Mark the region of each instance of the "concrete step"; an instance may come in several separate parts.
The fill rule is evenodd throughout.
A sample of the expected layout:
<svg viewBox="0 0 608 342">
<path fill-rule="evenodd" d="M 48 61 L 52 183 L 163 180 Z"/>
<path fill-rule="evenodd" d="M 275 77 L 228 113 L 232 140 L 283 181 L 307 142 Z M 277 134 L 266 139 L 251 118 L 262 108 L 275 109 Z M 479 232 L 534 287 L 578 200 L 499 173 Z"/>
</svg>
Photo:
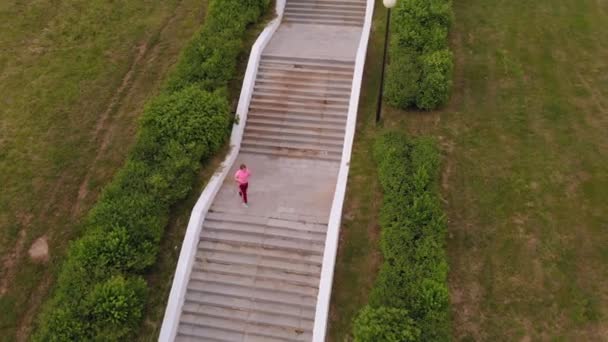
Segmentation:
<svg viewBox="0 0 608 342">
<path fill-rule="evenodd" d="M 328 19 L 336 19 L 361 22 L 364 20 L 364 14 L 360 13 L 344 12 L 340 12 L 340 9 L 328 10 L 324 9 L 318 10 L 312 9 L 308 10 L 296 9 L 288 7 L 284 12 L 284 16 L 289 17 L 311 18 Z"/>
<path fill-rule="evenodd" d="M 352 71 L 336 70 L 325 70 L 311 67 L 311 68 L 298 67 L 293 65 L 285 64 L 279 64 L 265 65 L 261 63 L 258 68 L 258 73 L 279 73 L 284 76 L 287 74 L 292 77 L 296 77 L 307 78 L 310 76 L 324 76 L 328 78 L 347 78 L 352 80 L 353 73 Z"/>
<path fill-rule="evenodd" d="M 298 69 L 323 70 L 332 71 L 354 72 L 354 61 L 350 60 L 315 59 L 302 58 L 296 57 L 288 57 L 272 55 L 265 55 L 261 57 L 260 65 L 271 67 L 290 67 Z"/>
<path fill-rule="evenodd" d="M 325 72 L 310 73 L 298 72 L 300 73 L 295 72 L 291 73 L 289 71 L 281 70 L 275 70 L 267 69 L 263 70 L 259 69 L 257 75 L 256 82 L 265 81 L 269 81 L 281 83 L 290 83 L 294 84 L 299 83 L 320 83 L 341 85 L 351 87 L 353 78 L 352 75 L 331 75 Z"/>
<path fill-rule="evenodd" d="M 305 140 L 297 137 L 272 137 L 268 138 L 250 135 L 246 135 L 243 144 L 250 147 L 272 147 L 294 149 L 305 151 L 316 151 L 337 154 L 342 153 L 342 144 L 328 144 L 323 141 L 310 141 L 312 140 L 304 141 L 300 140 Z"/>
<path fill-rule="evenodd" d="M 286 10 L 319 10 L 338 13 L 356 13 L 361 15 L 365 15 L 366 7 L 365 3 L 357 4 L 358 3 L 340 5 L 324 4 L 317 2 L 301 2 L 301 3 L 289 1 L 286 6 Z"/>
<path fill-rule="evenodd" d="M 341 108 L 337 109 L 316 107 L 312 108 L 308 106 L 294 105 L 288 107 L 284 104 L 274 101 L 276 102 L 263 101 L 265 102 L 250 102 L 250 110 L 279 113 L 290 113 L 307 116 L 315 116 L 319 115 L 324 116 L 331 116 L 346 119 L 348 114 L 348 108 Z"/>
<path fill-rule="evenodd" d="M 267 134 L 269 136 L 292 136 L 317 139 L 333 140 L 343 142 L 344 140 L 344 132 L 335 126 L 316 124 L 315 125 L 302 122 L 293 122 L 289 121 L 281 122 L 273 122 L 265 120 L 263 122 L 259 119 L 254 119 L 252 118 L 250 123 L 248 119 L 247 126 L 245 126 L 245 136 L 249 133 Z"/>
<path fill-rule="evenodd" d="M 325 106 L 330 105 L 348 107 L 349 103 L 349 98 L 344 96 L 336 97 L 325 97 L 322 95 L 307 95 L 297 94 L 287 91 L 283 94 L 275 92 L 270 93 L 259 91 L 255 91 L 252 96 L 252 100 L 261 100 L 266 101 L 271 100 L 278 101 L 281 103 L 287 102 L 300 103 L 307 105 Z"/>
<path fill-rule="evenodd" d="M 256 324 L 252 322 L 243 322 L 227 319 L 201 315 L 194 315 L 183 313 L 180 322 L 204 328 L 212 327 L 216 329 L 225 330 L 231 332 L 246 332 L 243 341 L 249 341 L 248 336 L 254 335 L 258 338 L 262 338 L 266 341 L 309 341 L 312 337 L 311 332 L 303 331 L 299 329 L 288 329 L 272 326 Z"/>
<path fill-rule="evenodd" d="M 230 284 L 219 284 L 199 281 L 191 278 L 188 285 L 188 291 L 195 291 L 205 293 L 213 293 L 222 294 L 245 299 L 250 298 L 267 302 L 285 304 L 306 307 L 312 309 L 314 309 L 316 305 L 316 296 L 312 296 L 290 293 L 283 291 L 270 290 L 247 287 Z"/>
<path fill-rule="evenodd" d="M 306 123 L 316 123 L 329 124 L 339 126 L 345 126 L 347 121 L 346 116 L 324 115 L 323 114 L 317 115 L 303 115 L 295 113 L 283 112 L 271 112 L 254 109 L 249 111 L 248 118 L 281 121 L 286 121 Z"/>
<path fill-rule="evenodd" d="M 243 146 L 249 147 L 264 148 L 272 148 L 287 149 L 303 151 L 308 152 L 315 152 L 320 154 L 341 155 L 342 151 L 342 147 L 331 146 L 319 144 L 309 144 L 294 142 L 277 142 L 265 140 L 258 140 L 248 139 L 243 141 Z"/>
<path fill-rule="evenodd" d="M 291 149 L 276 147 L 268 147 L 246 146 L 241 147 L 241 151 L 245 153 L 266 155 L 270 156 L 288 158 L 307 159 L 327 161 L 334 162 L 339 162 L 341 159 L 341 155 L 337 155 L 332 153 L 323 153 L 320 151 L 307 151 L 295 149 Z"/>
<path fill-rule="evenodd" d="M 202 327 L 195 325 L 185 323 L 180 321 L 178 328 L 178 333 L 176 339 L 179 342 L 198 342 L 202 341 L 217 342 L 230 342 L 243 341 L 244 335 L 242 332 L 228 331 L 211 327 Z"/>
<path fill-rule="evenodd" d="M 268 104 L 250 103 L 250 111 L 261 112 L 273 113 L 286 114 L 286 115 L 291 114 L 295 115 L 315 117 L 316 116 L 329 117 L 333 117 L 341 119 L 346 120 L 348 112 L 342 109 L 341 110 L 321 109 L 315 108 L 313 109 L 304 107 L 300 108 L 285 108 L 284 106 L 280 106 L 272 104 Z"/>
<path fill-rule="evenodd" d="M 256 83 L 254 87 L 254 92 L 258 94 L 264 94 L 286 96 L 284 95 L 291 96 L 289 95 L 302 96 L 307 98 L 322 99 L 343 99 L 349 102 L 351 93 L 350 90 L 332 90 L 325 86 L 311 87 L 304 88 L 304 87 L 293 86 L 281 84 L 273 84 L 269 85 Z"/>
<path fill-rule="evenodd" d="M 195 315 L 200 314 L 213 317 L 230 319 L 247 322 L 252 322 L 255 324 L 275 326 L 279 327 L 312 331 L 313 327 L 313 320 L 281 314 L 282 313 L 272 314 L 246 309 L 229 308 L 222 306 L 217 306 L 209 304 L 202 304 L 191 302 L 184 303 L 183 312 Z"/>
<path fill-rule="evenodd" d="M 246 274 L 261 279 L 289 282 L 296 285 L 313 286 L 319 286 L 320 269 L 312 269 L 307 267 L 286 269 L 273 267 L 267 267 L 263 265 L 259 265 L 253 268 L 250 264 L 218 263 L 209 260 L 201 261 L 199 260 L 195 264 L 193 270 L 204 271 L 208 271 L 222 274 L 235 275 L 239 275 Z"/>
<path fill-rule="evenodd" d="M 289 251 L 294 251 L 298 252 L 323 255 L 324 243 L 319 243 L 312 241 L 305 241 L 294 239 L 289 239 L 261 234 L 249 234 L 242 232 L 229 232 L 221 230 L 217 230 L 208 228 L 203 228 L 201 235 L 201 240 L 206 241 L 220 242 L 275 249 L 283 249 Z"/>
<path fill-rule="evenodd" d="M 327 229 L 327 224 L 325 223 L 321 224 L 313 222 L 309 222 L 293 221 L 276 218 L 263 217 L 250 215 L 246 215 L 239 213 L 232 213 L 215 210 L 207 212 L 206 219 L 245 223 L 252 223 L 266 225 L 272 227 L 277 227 L 302 231 L 319 232 L 325 234 Z"/>
<path fill-rule="evenodd" d="M 286 229 L 253 224 L 247 224 L 230 222 L 207 220 L 204 224 L 204 229 L 211 229 L 237 233 L 244 233 L 254 235 L 279 237 L 284 239 L 295 240 L 306 242 L 313 241 L 321 243 L 324 243 L 325 239 L 325 234 L 318 234 L 301 231 L 297 231 Z"/>
<path fill-rule="evenodd" d="M 351 83 L 347 81 L 342 81 L 336 82 L 333 80 L 308 80 L 299 82 L 293 81 L 286 81 L 286 80 L 277 78 L 273 80 L 263 79 L 257 79 L 255 85 L 259 87 L 277 88 L 282 89 L 286 88 L 295 90 L 304 91 L 310 90 L 315 91 L 320 89 L 328 92 L 347 93 L 350 97 L 351 89 Z"/>
<path fill-rule="evenodd" d="M 293 263 L 300 263 L 320 266 L 322 262 L 322 256 L 274 249 L 269 249 L 223 243 L 208 241 L 200 241 L 197 249 L 203 253 L 220 251 L 221 252 L 237 254 L 254 255 L 271 259 L 271 258 L 289 261 Z"/>
<path fill-rule="evenodd" d="M 288 0 L 286 6 L 306 6 L 332 8 L 349 8 L 366 9 L 366 1 L 325 1 L 319 0 L 315 1 L 301 0 Z"/>
<path fill-rule="evenodd" d="M 250 298 L 240 298 L 228 296 L 220 294 L 211 294 L 196 292 L 186 293 L 185 305 L 207 305 L 237 310 L 264 313 L 270 315 L 280 315 L 285 317 L 306 320 L 314 320 L 315 313 L 313 309 L 306 307 L 261 301 Z"/>
<path fill-rule="evenodd" d="M 344 143 L 340 141 L 330 140 L 319 138 L 302 137 L 294 136 L 269 136 L 262 134 L 252 133 L 248 133 L 243 141 L 248 142 L 263 142 L 269 145 L 274 145 L 278 146 L 282 143 L 288 144 L 292 143 L 294 144 L 315 145 L 331 147 L 342 149 Z"/>
<path fill-rule="evenodd" d="M 258 279 L 254 276 L 238 275 L 229 275 L 205 271 L 193 271 L 190 279 L 207 283 L 213 283 L 219 285 L 232 285 L 244 287 L 278 292 L 290 294 L 309 296 L 317 296 L 319 290 L 315 287 L 298 285 L 284 281 Z"/>
<path fill-rule="evenodd" d="M 359 22 L 355 22 L 338 19 L 314 19 L 291 17 L 287 16 L 283 18 L 283 22 L 287 23 L 298 24 L 321 25 L 332 26 L 358 27 L 363 26 L 363 21 Z"/>
<path fill-rule="evenodd" d="M 359 7 L 337 6 L 330 6 L 326 5 L 321 7 L 322 6 L 305 6 L 301 5 L 288 5 L 285 9 L 285 13 L 308 13 L 315 14 L 319 13 L 332 15 L 337 16 L 345 15 L 350 16 L 364 17 L 365 13 L 365 8 Z"/>
<path fill-rule="evenodd" d="M 324 63 L 319 62 L 315 64 L 311 62 L 303 62 L 296 60 L 276 59 L 262 59 L 260 62 L 259 67 L 270 68 L 286 69 L 288 70 L 292 69 L 308 71 L 321 71 L 341 73 L 353 73 L 354 67 L 353 63 L 344 64 L 340 63 L 330 63 L 332 62 Z"/>
<path fill-rule="evenodd" d="M 301 109 L 301 108 L 321 111 L 348 112 L 348 104 L 324 104 L 316 102 L 305 102 L 290 100 L 284 100 L 264 98 L 254 97 L 250 100 L 252 105 L 260 105 L 267 106 L 284 109 L 290 109 L 294 108 Z"/>
<path fill-rule="evenodd" d="M 301 122 L 293 120 L 288 120 L 266 119 L 253 116 L 253 117 L 247 119 L 246 127 L 256 127 L 260 126 L 269 127 L 274 127 L 296 129 L 301 129 L 312 130 L 316 132 L 329 132 L 341 134 L 344 134 L 346 125 L 320 121 L 314 122 Z"/>
<path fill-rule="evenodd" d="M 321 139 L 343 141 L 344 139 L 344 133 L 337 132 L 334 130 L 328 130 L 317 128 L 312 128 L 300 127 L 296 128 L 292 127 L 278 127 L 254 125 L 247 125 L 245 129 L 245 138 L 248 133 L 252 133 L 265 134 L 275 136 L 295 136 L 311 138 L 317 138 Z"/>
<path fill-rule="evenodd" d="M 198 270 L 204 271 L 205 263 L 227 264 L 234 265 L 245 265 L 254 267 L 258 266 L 279 271 L 283 271 L 288 273 L 283 275 L 289 276 L 288 272 L 306 275 L 314 275 L 320 273 L 320 265 L 303 262 L 294 262 L 289 259 L 280 259 L 246 255 L 240 254 L 234 254 L 229 252 L 215 251 L 200 251 L 196 253 L 195 261 L 195 265 Z M 285 278 L 288 281 L 289 277 Z"/>
</svg>

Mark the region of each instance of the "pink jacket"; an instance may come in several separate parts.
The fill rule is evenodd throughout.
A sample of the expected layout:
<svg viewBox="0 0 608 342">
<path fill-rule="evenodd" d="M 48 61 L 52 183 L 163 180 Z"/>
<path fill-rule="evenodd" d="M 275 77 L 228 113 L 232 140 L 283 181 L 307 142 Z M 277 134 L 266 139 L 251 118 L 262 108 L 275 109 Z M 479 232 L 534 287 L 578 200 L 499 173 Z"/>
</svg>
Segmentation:
<svg viewBox="0 0 608 342">
<path fill-rule="evenodd" d="M 247 169 L 243 170 L 239 169 L 235 174 L 235 180 L 240 184 L 244 184 L 248 183 L 249 177 L 251 176 L 251 172 Z"/>
</svg>

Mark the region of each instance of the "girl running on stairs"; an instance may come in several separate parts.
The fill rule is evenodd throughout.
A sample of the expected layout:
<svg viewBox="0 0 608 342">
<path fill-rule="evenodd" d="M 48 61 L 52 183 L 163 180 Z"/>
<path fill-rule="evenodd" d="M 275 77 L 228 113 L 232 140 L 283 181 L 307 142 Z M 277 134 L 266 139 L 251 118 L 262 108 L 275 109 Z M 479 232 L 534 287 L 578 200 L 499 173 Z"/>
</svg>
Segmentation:
<svg viewBox="0 0 608 342">
<path fill-rule="evenodd" d="M 248 207 L 247 191 L 248 187 L 248 181 L 251 173 L 245 164 L 241 164 L 239 170 L 235 174 L 235 181 L 237 182 L 239 189 L 239 194 L 242 198 L 244 207 Z"/>
</svg>

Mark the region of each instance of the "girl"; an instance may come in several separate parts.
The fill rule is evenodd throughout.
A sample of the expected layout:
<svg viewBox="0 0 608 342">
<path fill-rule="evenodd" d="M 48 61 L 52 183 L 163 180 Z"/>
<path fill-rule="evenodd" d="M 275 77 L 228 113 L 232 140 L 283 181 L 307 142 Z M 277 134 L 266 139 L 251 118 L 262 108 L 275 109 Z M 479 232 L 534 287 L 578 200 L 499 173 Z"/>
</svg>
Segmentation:
<svg viewBox="0 0 608 342">
<path fill-rule="evenodd" d="M 235 174 L 235 181 L 237 182 L 239 189 L 239 194 L 243 201 L 243 206 L 248 207 L 247 191 L 248 187 L 248 180 L 251 175 L 251 173 L 245 164 L 241 164 L 239 170 Z"/>
</svg>

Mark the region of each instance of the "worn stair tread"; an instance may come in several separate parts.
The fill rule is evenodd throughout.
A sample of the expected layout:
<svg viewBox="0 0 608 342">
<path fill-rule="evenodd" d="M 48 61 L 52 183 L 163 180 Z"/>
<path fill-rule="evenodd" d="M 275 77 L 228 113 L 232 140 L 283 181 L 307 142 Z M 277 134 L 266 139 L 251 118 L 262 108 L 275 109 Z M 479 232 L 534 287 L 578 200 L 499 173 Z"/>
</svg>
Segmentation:
<svg viewBox="0 0 608 342">
<path fill-rule="evenodd" d="M 311 296 L 317 296 L 318 292 L 318 288 L 310 286 L 298 285 L 285 281 L 270 280 L 264 279 L 259 279 L 254 276 L 240 275 L 229 275 L 205 271 L 198 271 L 192 273 L 191 279 L 208 283 L 231 285 L 246 287 L 257 289 L 274 291 L 282 293 L 291 294 Z"/>
<path fill-rule="evenodd" d="M 312 65 L 339 65 L 354 66 L 354 60 L 335 59 L 309 58 L 293 56 L 287 56 L 275 55 L 267 53 L 262 53 L 262 60 L 275 61 L 293 62 L 304 63 L 309 63 Z"/>
<path fill-rule="evenodd" d="M 201 235 L 201 240 L 221 242 L 246 244 L 252 246 L 256 246 L 270 248 L 290 250 L 314 254 L 322 254 L 324 248 L 322 243 L 314 242 L 306 242 L 299 240 L 288 240 L 277 237 L 254 235 L 246 235 L 242 233 L 235 233 L 218 231 L 210 229 L 203 229 L 203 233 Z"/>
<path fill-rule="evenodd" d="M 325 234 L 319 234 L 303 231 L 298 231 L 276 227 L 252 224 L 248 224 L 229 222 L 208 220 L 204 222 L 203 229 L 210 228 L 217 230 L 221 230 L 235 232 L 245 232 L 243 233 L 265 236 L 273 236 L 288 239 L 307 241 L 316 241 L 322 243 L 325 241 Z"/>
<path fill-rule="evenodd" d="M 279 303 L 283 304 L 296 305 L 313 309 L 316 304 L 316 296 L 312 296 L 289 293 L 270 290 L 246 287 L 230 284 L 219 284 L 202 282 L 194 279 L 191 279 L 188 284 L 188 291 L 196 291 L 206 293 L 217 293 L 242 298 L 254 298 L 260 301 Z"/>
<path fill-rule="evenodd" d="M 318 83 L 322 82 L 324 83 L 351 86 L 353 79 L 351 75 L 329 75 L 326 73 L 313 73 L 295 72 L 291 73 L 285 70 L 258 70 L 256 80 L 259 81 L 288 82 L 295 84 L 295 83 L 312 82 Z"/>
<path fill-rule="evenodd" d="M 331 108 L 323 108 L 319 107 L 315 108 L 311 108 L 310 106 L 286 106 L 280 103 L 268 103 L 250 102 L 250 110 L 269 111 L 280 113 L 291 113 L 303 115 L 318 116 L 316 115 L 327 116 L 333 116 L 342 118 L 347 119 L 348 113 L 348 108 L 341 108 L 337 109 Z"/>
<path fill-rule="evenodd" d="M 342 147 L 333 146 L 329 145 L 317 144 L 311 144 L 295 142 L 283 141 L 278 142 L 265 140 L 266 141 L 258 140 L 247 140 L 242 143 L 244 146 L 267 147 L 283 148 L 288 149 L 308 151 L 317 151 L 321 153 L 328 152 L 326 153 L 342 154 Z"/>
<path fill-rule="evenodd" d="M 214 273 L 233 275 L 246 274 L 261 279 L 275 280 L 288 282 L 294 284 L 309 286 L 319 286 L 320 269 L 304 269 L 300 270 L 296 268 L 290 269 L 267 267 L 263 265 L 258 265 L 252 268 L 250 264 L 219 263 L 208 260 L 204 261 L 196 260 L 192 270 L 216 272 Z"/>
<path fill-rule="evenodd" d="M 234 319 L 239 321 L 252 322 L 257 324 L 275 326 L 285 328 L 298 329 L 312 331 L 314 322 L 313 320 L 300 317 L 295 317 L 291 315 L 285 315 L 282 313 L 268 313 L 249 309 L 237 308 L 233 308 L 222 306 L 218 306 L 211 304 L 203 304 L 192 302 L 185 302 L 183 311 L 193 315 L 200 314 L 220 318 Z"/>
<path fill-rule="evenodd" d="M 347 119 L 348 110 L 340 109 L 342 110 L 322 109 L 313 109 L 305 107 L 299 108 L 287 108 L 275 105 L 271 105 L 255 103 L 250 103 L 250 111 L 258 112 L 262 111 L 265 112 L 270 112 L 283 114 L 293 114 L 313 117 L 318 116 L 328 116 L 339 118 L 345 120 Z"/>
<path fill-rule="evenodd" d="M 269 120 L 288 121 L 304 122 L 313 123 L 320 122 L 324 124 L 331 124 L 339 126 L 345 126 L 347 121 L 346 116 L 342 116 L 338 117 L 333 115 L 323 115 L 325 114 L 311 115 L 312 114 L 307 115 L 299 114 L 291 112 L 274 112 L 255 109 L 249 111 L 248 118 L 257 118 Z"/>
<path fill-rule="evenodd" d="M 364 21 L 364 16 L 359 13 L 347 13 L 349 12 L 335 13 L 339 11 L 313 10 L 315 9 L 307 10 L 298 10 L 290 8 L 286 8 L 283 16 L 290 17 L 315 18 L 324 19 L 336 19 L 354 21 Z"/>
<path fill-rule="evenodd" d="M 333 26 L 340 26 L 359 27 L 363 26 L 363 22 L 359 23 L 340 20 L 333 20 L 325 19 L 327 20 L 317 19 L 300 19 L 296 18 L 284 17 L 284 22 L 298 24 L 316 25 Z"/>
<path fill-rule="evenodd" d="M 260 66 L 271 67 L 283 67 L 308 70 L 337 71 L 342 71 L 348 73 L 352 73 L 354 70 L 354 61 L 330 60 L 325 61 L 317 59 L 311 60 L 312 59 L 294 58 L 286 58 L 275 56 L 263 56 L 260 61 Z"/>
<path fill-rule="evenodd" d="M 276 94 L 281 95 L 295 95 L 315 98 L 328 99 L 336 98 L 350 100 L 350 89 L 341 91 L 330 90 L 323 86 L 320 86 L 316 88 L 311 87 L 307 88 L 299 88 L 273 84 L 269 85 L 263 84 L 256 84 L 254 87 L 254 92 L 261 94 L 267 94 L 272 95 Z"/>
<path fill-rule="evenodd" d="M 243 143 L 248 144 L 254 143 L 256 142 L 266 144 L 273 144 L 280 147 L 280 144 L 301 144 L 319 146 L 325 146 L 343 149 L 343 142 L 341 141 L 331 140 L 314 137 L 287 136 L 277 135 L 269 136 L 269 135 L 253 133 L 249 132 L 243 139 Z"/>
<path fill-rule="evenodd" d="M 347 81 L 334 82 L 333 80 L 321 80 L 293 81 L 278 79 L 273 80 L 263 79 L 256 79 L 255 87 L 273 89 L 292 89 L 298 91 L 317 91 L 319 90 L 337 93 L 347 93 L 350 97 L 351 91 L 351 83 Z"/>
<path fill-rule="evenodd" d="M 259 154 L 277 157 L 278 158 L 310 159 L 317 160 L 332 162 L 339 162 L 342 157 L 338 156 L 326 154 L 305 152 L 296 150 L 292 150 L 277 148 L 264 148 L 256 147 L 250 146 L 252 147 L 244 147 L 240 150 L 245 153 Z"/>
<path fill-rule="evenodd" d="M 249 132 L 255 132 L 268 134 L 283 135 L 305 136 L 308 137 L 322 137 L 326 139 L 331 139 L 336 140 L 343 141 L 344 138 L 344 134 L 333 130 L 323 129 L 308 128 L 302 127 L 298 128 L 292 127 L 278 127 L 259 125 L 247 125 L 245 129 L 245 138 Z"/>
<path fill-rule="evenodd" d="M 337 5 L 314 3 L 294 3 L 290 1 L 285 8 L 285 10 L 296 11 L 300 10 L 305 11 L 325 11 L 329 13 L 355 13 L 360 15 L 365 16 L 366 7 L 357 4 L 347 5 Z"/>
<path fill-rule="evenodd" d="M 308 77 L 308 75 L 326 76 L 328 78 L 345 78 L 352 79 L 353 71 L 331 70 L 326 70 L 320 69 L 313 67 L 303 67 L 302 65 L 298 66 L 291 64 L 279 64 L 265 65 L 261 62 L 258 68 L 258 73 L 281 73 L 285 76 L 287 74 L 292 77 Z"/>
<path fill-rule="evenodd" d="M 321 0 L 312 1 L 308 0 L 290 0 L 286 3 L 289 5 L 302 4 L 320 6 L 318 5 L 333 6 L 345 6 L 362 7 L 366 7 L 367 4 L 366 1 L 341 1 L 335 0 L 331 1 Z"/>
<path fill-rule="evenodd" d="M 251 298 L 243 298 L 233 297 L 220 294 L 203 293 L 194 291 L 186 294 L 185 303 L 189 303 L 193 305 L 210 305 L 229 309 L 242 310 L 253 312 L 258 312 L 273 315 L 280 315 L 292 318 L 307 320 L 314 320 L 315 313 L 313 309 L 296 305 L 285 304 L 261 301 Z"/>
<path fill-rule="evenodd" d="M 288 109 L 293 108 L 302 108 L 315 109 L 321 111 L 326 109 L 334 111 L 341 111 L 348 112 L 348 103 L 342 104 L 324 104 L 316 102 L 302 102 L 289 99 L 290 100 L 282 99 L 270 99 L 256 98 L 254 95 L 250 102 L 255 105 L 260 104 L 260 105 L 273 106 L 280 108 Z"/>
<path fill-rule="evenodd" d="M 262 337 L 268 338 L 268 341 L 309 341 L 309 337 L 311 337 L 311 332 L 302 331 L 301 329 L 286 328 L 257 324 L 253 322 L 244 322 L 234 321 L 227 319 L 201 315 L 193 315 L 185 313 L 187 314 L 182 314 L 180 321 L 191 325 L 203 327 L 212 327 L 218 329 L 240 333 L 245 331 L 245 335 L 256 335 Z"/>
<path fill-rule="evenodd" d="M 243 332 L 227 331 L 213 327 L 202 327 L 189 324 L 180 321 L 178 328 L 176 341 L 182 341 L 186 342 L 195 341 L 201 341 L 222 342 L 229 342 L 242 341 L 244 334 Z"/>
<path fill-rule="evenodd" d="M 309 95 L 297 94 L 289 92 L 283 94 L 279 93 L 270 93 L 262 91 L 254 91 L 252 97 L 252 101 L 257 99 L 264 100 L 275 100 L 281 102 L 292 102 L 301 103 L 307 105 L 311 105 L 311 104 L 324 106 L 329 105 L 339 105 L 347 108 L 350 102 L 349 99 L 340 97 L 325 97 L 317 95 Z"/>
<path fill-rule="evenodd" d="M 275 249 L 262 248 L 225 243 L 208 241 L 199 241 L 198 250 L 202 252 L 213 251 L 220 251 L 238 254 L 255 255 L 271 258 L 288 260 L 293 263 L 303 263 L 321 266 L 322 260 L 322 256 L 307 254 Z"/>
<path fill-rule="evenodd" d="M 299 129 L 311 130 L 321 132 L 330 132 L 338 134 L 343 134 L 346 128 L 344 124 L 336 124 L 329 122 L 324 122 L 320 121 L 316 122 L 302 122 L 291 120 L 284 120 L 268 119 L 257 117 L 252 117 L 247 120 L 247 126 L 251 128 L 260 126 L 267 127 L 271 127 L 301 130 Z"/>
<path fill-rule="evenodd" d="M 327 228 L 327 223 L 310 222 L 287 220 L 278 218 L 268 217 L 264 217 L 226 212 L 220 211 L 209 211 L 206 218 L 235 222 L 246 223 L 252 223 L 266 225 L 273 227 L 277 227 L 308 231 L 321 232 L 325 233 Z"/>
</svg>

